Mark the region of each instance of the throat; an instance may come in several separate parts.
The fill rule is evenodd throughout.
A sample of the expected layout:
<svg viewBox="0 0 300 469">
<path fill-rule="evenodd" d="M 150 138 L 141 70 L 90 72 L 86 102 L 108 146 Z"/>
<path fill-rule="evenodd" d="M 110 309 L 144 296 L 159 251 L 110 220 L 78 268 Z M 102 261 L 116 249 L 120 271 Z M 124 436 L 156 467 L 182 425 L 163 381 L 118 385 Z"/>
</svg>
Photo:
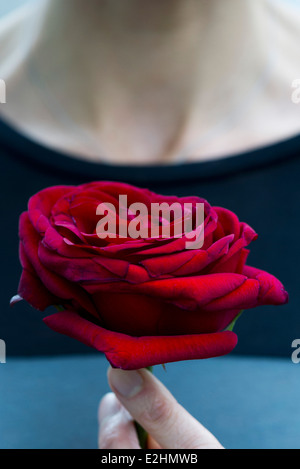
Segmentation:
<svg viewBox="0 0 300 469">
<path fill-rule="evenodd" d="M 46 0 L 39 12 L 40 26 L 35 41 L 27 55 L 24 68 L 36 95 L 36 109 L 40 104 L 54 129 L 49 133 L 51 141 L 64 142 L 66 150 L 94 160 L 104 159 L 110 162 L 145 163 L 183 161 L 186 154 L 198 153 L 198 144 L 209 134 L 218 136 L 219 125 L 230 116 L 238 115 L 237 109 L 265 71 L 265 65 L 268 61 L 268 43 L 263 1 L 229 0 L 225 3 L 218 0 L 172 0 L 158 1 L 126 0 L 122 1 Z"/>
</svg>

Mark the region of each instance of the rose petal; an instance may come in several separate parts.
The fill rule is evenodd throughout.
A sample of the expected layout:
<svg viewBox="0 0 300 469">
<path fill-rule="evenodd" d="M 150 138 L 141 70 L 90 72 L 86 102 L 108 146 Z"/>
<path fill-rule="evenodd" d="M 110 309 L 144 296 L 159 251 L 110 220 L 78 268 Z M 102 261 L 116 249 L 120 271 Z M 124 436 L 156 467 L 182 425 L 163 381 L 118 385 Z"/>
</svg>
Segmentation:
<svg viewBox="0 0 300 469">
<path fill-rule="evenodd" d="M 54 295 L 52 295 L 50 291 L 46 289 L 44 285 L 36 275 L 25 269 L 24 269 L 21 276 L 18 289 L 18 295 L 36 309 L 40 311 L 44 311 L 48 307 L 52 305 L 59 305 L 62 301 Z"/>
<path fill-rule="evenodd" d="M 69 282 L 66 279 L 62 278 L 45 268 L 38 257 L 38 250 L 40 242 L 40 237 L 32 225 L 27 212 L 20 217 L 20 239 L 22 246 L 22 250 L 25 254 L 28 261 L 32 267 L 32 270 L 49 292 L 57 298 L 60 298 L 64 300 L 76 300 L 81 306 L 92 314 L 98 317 L 97 313 L 88 294 L 80 287 Z M 24 282 L 21 283 L 22 293 L 18 292 L 22 298 L 24 294 L 29 296 L 31 292 L 24 292 Z M 26 288 L 30 288 L 30 284 L 26 284 Z M 34 302 L 30 304 L 34 306 Z"/>
<path fill-rule="evenodd" d="M 113 367 L 130 370 L 139 369 L 160 364 L 184 360 L 201 359 L 205 359 L 225 355 L 231 352 L 235 347 L 237 343 L 237 335 L 229 331 L 211 334 L 168 336 L 147 336 L 138 338 L 119 333 L 111 332 L 88 321 L 82 318 L 77 314 L 71 311 L 65 311 L 46 317 L 44 320 L 47 325 L 55 331 L 76 339 L 91 347 L 105 353 L 107 359 Z"/>
<path fill-rule="evenodd" d="M 288 294 L 283 285 L 277 278 L 267 272 L 249 266 L 245 266 L 243 273 L 250 278 L 257 280 L 259 284 L 259 288 L 258 305 L 277 305 L 286 304 L 289 298 Z"/>
</svg>

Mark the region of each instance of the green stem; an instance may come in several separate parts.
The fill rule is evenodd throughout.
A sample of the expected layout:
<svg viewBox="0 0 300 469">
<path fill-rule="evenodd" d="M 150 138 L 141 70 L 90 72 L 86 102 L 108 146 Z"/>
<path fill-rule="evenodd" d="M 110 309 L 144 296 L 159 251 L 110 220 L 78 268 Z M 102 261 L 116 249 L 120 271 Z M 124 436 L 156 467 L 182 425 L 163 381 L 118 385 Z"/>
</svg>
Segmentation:
<svg viewBox="0 0 300 469">
<path fill-rule="evenodd" d="M 146 449 L 147 447 L 147 442 L 148 434 L 144 428 L 137 422 L 134 422 L 135 424 L 136 429 L 138 437 L 139 442 L 141 449 Z M 152 373 L 153 373 L 153 367 L 151 366 L 146 368 L 146 369 Z"/>
</svg>

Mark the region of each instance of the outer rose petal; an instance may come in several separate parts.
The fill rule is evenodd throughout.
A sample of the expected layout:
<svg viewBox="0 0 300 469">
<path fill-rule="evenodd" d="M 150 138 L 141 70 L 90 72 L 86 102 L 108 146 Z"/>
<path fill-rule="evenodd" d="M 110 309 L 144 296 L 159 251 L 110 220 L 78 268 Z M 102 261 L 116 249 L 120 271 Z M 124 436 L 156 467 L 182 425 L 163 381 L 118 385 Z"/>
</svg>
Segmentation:
<svg viewBox="0 0 300 469">
<path fill-rule="evenodd" d="M 238 239 L 240 232 L 240 222 L 236 214 L 229 210 L 225 208 L 221 207 L 213 207 L 218 216 L 218 222 L 222 227 L 224 231 L 225 235 L 230 234 L 234 234 L 235 236 L 235 240 Z"/>
<path fill-rule="evenodd" d="M 90 322 L 71 311 L 63 311 L 44 318 L 44 322 L 55 331 L 76 339 L 91 347 L 95 348 L 99 351 L 104 352 L 108 360 L 113 367 L 130 370 L 142 368 L 159 364 L 184 360 L 199 359 L 205 359 L 225 355 L 231 352 L 235 347 L 237 343 L 237 335 L 229 331 L 219 333 L 194 335 L 171 336 L 146 336 L 137 338 L 107 330 Z"/>
<path fill-rule="evenodd" d="M 37 276 L 28 270 L 24 269 L 21 276 L 18 289 L 18 295 L 27 302 L 35 307 L 38 311 L 43 311 L 51 305 L 55 304 L 59 304 L 61 301 L 47 290 Z"/>
<path fill-rule="evenodd" d="M 55 186 L 44 189 L 31 197 L 28 203 L 28 212 L 31 222 L 35 228 L 38 232 L 42 232 L 49 223 L 48 219 L 50 215 L 53 204 L 60 198 L 76 188 L 73 186 Z M 41 218 L 44 220 L 44 223 L 38 223 Z"/>
<path fill-rule="evenodd" d="M 20 259 L 23 269 L 19 284 L 18 291 L 18 295 L 23 299 L 33 306 L 38 310 L 43 311 L 49 306 L 55 304 L 59 304 L 60 300 L 47 289 L 42 282 L 37 276 L 34 269 L 28 259 L 24 250 L 22 243 L 20 243 L 19 248 L 19 255 Z M 14 305 L 14 302 L 10 303 Z"/>
<path fill-rule="evenodd" d="M 35 276 L 39 278 L 42 283 L 45 287 L 54 297 L 69 301 L 75 300 L 85 309 L 98 318 L 98 315 L 90 298 L 83 289 L 47 270 L 38 257 L 38 248 L 40 241 L 40 236 L 34 229 L 29 219 L 27 211 L 20 216 L 20 241 L 22 245 L 19 252 L 23 253 L 22 260 L 23 265 L 31 266 L 30 271 L 34 272 Z M 31 284 L 23 282 L 23 277 L 22 277 L 18 293 L 25 299 L 25 295 L 34 299 L 31 294 L 27 291 Z M 38 309 L 40 306 L 40 300 L 39 303 L 33 302 L 31 304 Z M 40 295 L 43 294 L 41 290 Z"/>
<path fill-rule="evenodd" d="M 275 277 L 267 272 L 261 270 L 250 266 L 245 266 L 243 273 L 249 277 L 258 281 L 260 289 L 258 299 L 258 305 L 276 305 L 287 304 L 289 296 L 282 283 Z"/>
</svg>

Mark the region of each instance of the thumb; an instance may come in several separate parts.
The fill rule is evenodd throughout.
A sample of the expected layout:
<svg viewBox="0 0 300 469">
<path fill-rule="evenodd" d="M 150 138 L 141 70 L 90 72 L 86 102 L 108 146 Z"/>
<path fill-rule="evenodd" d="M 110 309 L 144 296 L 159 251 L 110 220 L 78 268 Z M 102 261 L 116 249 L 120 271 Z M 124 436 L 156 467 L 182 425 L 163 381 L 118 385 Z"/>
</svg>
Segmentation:
<svg viewBox="0 0 300 469">
<path fill-rule="evenodd" d="M 163 449 L 221 449 L 222 447 L 212 434 L 205 428 L 180 405 L 171 394 L 155 376 L 145 369 L 134 371 L 126 371 L 118 369 L 109 368 L 108 373 L 108 380 L 111 387 L 119 400 L 132 416 L 157 442 Z"/>
</svg>

